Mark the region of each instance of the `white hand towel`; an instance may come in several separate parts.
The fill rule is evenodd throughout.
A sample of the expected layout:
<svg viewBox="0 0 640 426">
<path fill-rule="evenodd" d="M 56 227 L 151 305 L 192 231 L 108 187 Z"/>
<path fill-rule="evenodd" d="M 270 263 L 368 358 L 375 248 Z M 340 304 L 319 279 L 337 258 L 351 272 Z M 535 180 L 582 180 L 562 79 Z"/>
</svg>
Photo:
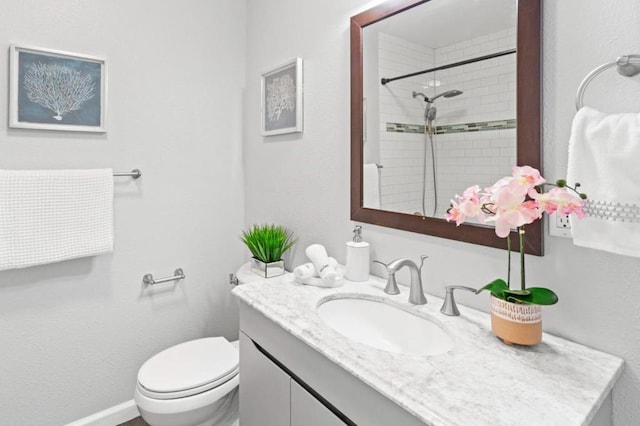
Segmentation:
<svg viewBox="0 0 640 426">
<path fill-rule="evenodd" d="M 330 263 L 335 266 L 338 275 L 335 276 L 329 279 L 324 279 L 320 278 L 312 263 L 303 264 L 294 269 L 293 277 L 293 281 L 299 284 L 309 285 L 319 287 L 323 287 L 332 288 L 344 285 L 344 275 L 346 272 L 345 266 L 338 264 L 334 258 L 330 257 L 329 258 Z"/>
<path fill-rule="evenodd" d="M 380 198 L 380 184 L 378 166 L 374 163 L 369 163 L 363 165 L 363 206 L 367 208 L 379 209 L 381 201 Z"/>
<path fill-rule="evenodd" d="M 0 271 L 15 268 L 21 268 L 82 257 L 102 254 L 113 251 L 113 175 L 111 169 L 98 169 L 94 170 L 0 170 Z"/>
<path fill-rule="evenodd" d="M 567 179 L 571 185 L 577 182 L 582 185 L 580 189 L 588 195 L 586 218 L 571 220 L 574 244 L 624 255 L 640 257 L 640 223 L 621 220 L 620 207 L 627 204 L 640 206 L 640 185 L 638 179 L 638 164 L 640 160 L 640 113 L 605 114 L 585 106 L 578 111 L 573 121 L 571 138 L 569 144 L 569 157 Z M 604 203 L 612 203 L 608 212 L 598 208 Z"/>
</svg>

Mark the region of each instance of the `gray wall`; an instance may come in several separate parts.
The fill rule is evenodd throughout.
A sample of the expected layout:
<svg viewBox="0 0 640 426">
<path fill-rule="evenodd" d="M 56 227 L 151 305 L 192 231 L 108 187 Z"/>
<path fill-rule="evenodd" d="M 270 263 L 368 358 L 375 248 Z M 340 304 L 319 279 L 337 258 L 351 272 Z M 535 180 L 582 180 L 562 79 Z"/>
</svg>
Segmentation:
<svg viewBox="0 0 640 426">
<path fill-rule="evenodd" d="M 0 15 L 0 117 L 7 117 L 8 45 L 14 43 L 107 57 L 108 64 L 108 133 L 103 135 L 7 129 L 6 118 L 0 120 L 0 168 L 77 168 L 110 167 L 122 171 L 139 168 L 145 173 L 141 179 L 117 178 L 114 191 L 115 227 L 115 250 L 112 254 L 0 273 L 0 425 L 58 425 L 82 418 L 132 398 L 138 368 L 148 357 L 166 347 L 193 338 L 215 335 L 237 338 L 237 307 L 228 290 L 227 275 L 246 257 L 238 237 L 243 221 L 244 202 L 241 153 L 242 91 L 244 87 L 246 19 L 245 1 L 234 0 L 135 0 L 76 1 L 3 0 Z M 140 282 L 148 271 L 159 277 L 171 274 L 176 267 L 182 267 L 188 277 L 175 286 L 169 283 L 147 291 Z"/>
<path fill-rule="evenodd" d="M 356 0 L 329 0 L 321 2 L 299 2 L 295 0 L 248 0 L 247 100 L 245 110 L 246 223 L 273 221 L 289 226 L 301 235 L 293 264 L 305 262 L 304 247 L 315 242 L 326 245 L 330 254 L 345 261 L 345 243 L 351 236 L 352 224 L 349 218 L 349 17 L 379 2 Z M 546 257 L 527 259 L 528 282 L 552 287 L 560 295 L 560 304 L 544 309 L 545 330 L 622 357 L 628 363 L 613 395 L 615 425 L 635 425 L 640 417 L 640 356 L 638 352 L 640 333 L 639 286 L 640 260 L 572 246 L 572 241 L 546 236 Z M 640 25 L 640 4 L 635 0 L 606 0 L 596 1 L 565 0 L 544 2 L 543 47 L 545 176 L 553 180 L 566 174 L 567 146 L 574 111 L 573 96 L 582 78 L 595 67 L 619 55 L 640 52 Z M 403 256 L 415 258 L 422 252 L 431 256 L 426 264 L 425 280 L 428 291 L 442 295 L 445 284 L 481 285 L 505 273 L 503 251 L 368 225 L 364 225 L 365 239 L 372 243 L 372 259 L 389 260 Z M 260 72 L 297 55 L 305 59 L 305 134 L 265 138 L 259 136 L 259 112 Z M 639 79 L 622 79 L 612 70 L 594 82 L 585 99 L 590 104 L 608 111 L 621 110 L 638 111 Z M 487 297 L 461 294 L 458 301 L 485 310 L 489 307 Z"/>
</svg>

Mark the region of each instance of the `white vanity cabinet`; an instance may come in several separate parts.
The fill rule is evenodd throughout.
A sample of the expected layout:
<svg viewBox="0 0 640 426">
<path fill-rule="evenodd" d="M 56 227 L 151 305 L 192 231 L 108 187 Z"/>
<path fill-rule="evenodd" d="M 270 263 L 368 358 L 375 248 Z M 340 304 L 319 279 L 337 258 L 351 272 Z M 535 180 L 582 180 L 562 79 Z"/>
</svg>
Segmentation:
<svg viewBox="0 0 640 426">
<path fill-rule="evenodd" d="M 412 426 L 425 425 L 421 421 L 340 367 L 245 303 L 240 300 L 240 425 L 245 426 L 335 426 L 353 425 L 384 426 L 395 425 Z"/>
<path fill-rule="evenodd" d="M 240 333 L 240 362 L 241 368 L 245 373 L 240 376 L 240 403 L 241 409 L 240 418 L 242 426 L 343 426 L 347 424 L 341 420 L 328 408 L 311 394 L 285 371 L 260 350 L 246 334 Z"/>
<path fill-rule="evenodd" d="M 241 332 L 240 339 L 240 369 L 246 373 L 240 375 L 240 390 L 241 421 L 243 426 L 277 426 L 290 425 L 290 385 L 291 379 L 287 374 L 260 352 L 246 335 Z"/>
<path fill-rule="evenodd" d="M 343 426 L 347 424 L 339 418 L 311 394 L 295 381 L 291 380 L 291 426 Z"/>
</svg>

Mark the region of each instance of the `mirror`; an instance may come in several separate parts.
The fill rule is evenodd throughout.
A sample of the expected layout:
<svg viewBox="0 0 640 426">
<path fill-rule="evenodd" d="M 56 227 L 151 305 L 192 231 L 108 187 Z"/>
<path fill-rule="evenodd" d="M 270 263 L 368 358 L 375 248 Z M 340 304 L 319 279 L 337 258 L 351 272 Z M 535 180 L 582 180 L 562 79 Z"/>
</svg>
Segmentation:
<svg viewBox="0 0 640 426">
<path fill-rule="evenodd" d="M 451 198 L 471 185 L 489 186 L 502 176 L 509 175 L 513 164 L 541 167 L 540 116 L 540 0 L 411 0 L 395 0 L 386 2 L 351 18 L 351 220 L 505 249 L 506 242 L 496 236 L 492 227 L 484 225 L 463 224 L 458 227 L 443 218 Z M 527 226 L 526 253 L 543 255 L 541 220 Z M 517 234 L 510 235 L 516 245 Z"/>
</svg>

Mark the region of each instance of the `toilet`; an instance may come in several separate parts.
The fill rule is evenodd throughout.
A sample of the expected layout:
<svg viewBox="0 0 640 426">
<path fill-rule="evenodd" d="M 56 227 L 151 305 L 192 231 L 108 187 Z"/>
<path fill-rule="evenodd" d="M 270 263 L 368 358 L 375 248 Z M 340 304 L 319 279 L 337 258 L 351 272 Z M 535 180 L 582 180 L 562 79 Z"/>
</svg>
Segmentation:
<svg viewBox="0 0 640 426">
<path fill-rule="evenodd" d="M 238 342 L 230 342 L 222 337 L 209 337 L 185 342 L 169 348 L 148 359 L 139 370 L 134 398 L 143 419 L 152 426 L 229 426 L 238 424 L 238 410 L 237 391 L 239 380 L 239 365 Z"/>
</svg>

